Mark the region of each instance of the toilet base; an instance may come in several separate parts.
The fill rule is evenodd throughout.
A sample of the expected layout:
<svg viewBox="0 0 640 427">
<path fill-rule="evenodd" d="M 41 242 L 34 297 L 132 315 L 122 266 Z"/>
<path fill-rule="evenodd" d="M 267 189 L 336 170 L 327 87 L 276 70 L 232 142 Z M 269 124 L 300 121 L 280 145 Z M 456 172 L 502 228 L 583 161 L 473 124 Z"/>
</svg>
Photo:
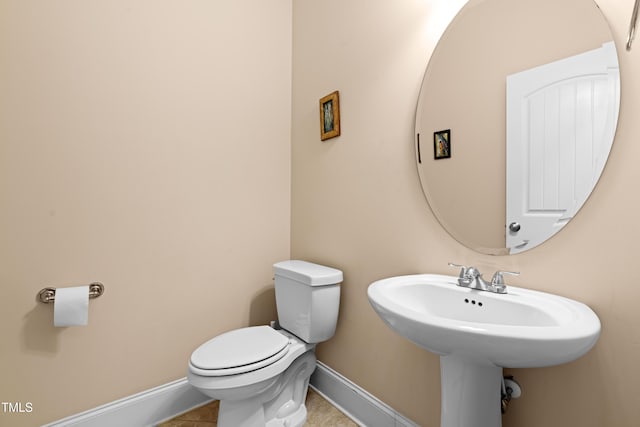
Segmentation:
<svg viewBox="0 0 640 427">
<path fill-rule="evenodd" d="M 306 423 L 307 417 L 307 412 L 306 408 L 304 404 L 301 404 L 295 412 L 290 415 L 285 419 L 273 419 L 267 422 L 266 427 L 302 427 Z"/>
<path fill-rule="evenodd" d="M 220 405 L 217 425 L 220 427 L 230 426 L 243 427 L 301 427 L 305 424 L 307 417 L 307 411 L 304 403 L 297 405 L 297 409 L 292 413 L 283 418 L 274 418 L 265 422 L 265 411 L 263 405 L 255 399 L 256 402 L 244 402 L 222 401 Z"/>
<path fill-rule="evenodd" d="M 316 359 L 313 349 L 299 356 L 274 384 L 267 390 L 255 396 L 240 400 L 221 400 L 220 405 L 217 426 L 222 427 L 302 427 L 307 417 L 305 402 L 310 377 L 316 365 Z"/>
</svg>

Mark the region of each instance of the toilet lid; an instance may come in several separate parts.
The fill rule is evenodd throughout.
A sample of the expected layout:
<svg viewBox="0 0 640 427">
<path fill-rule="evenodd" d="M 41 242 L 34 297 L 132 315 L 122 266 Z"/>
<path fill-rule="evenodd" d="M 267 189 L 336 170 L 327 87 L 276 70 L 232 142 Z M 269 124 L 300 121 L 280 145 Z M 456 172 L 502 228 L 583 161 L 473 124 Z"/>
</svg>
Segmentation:
<svg viewBox="0 0 640 427">
<path fill-rule="evenodd" d="M 289 339 L 269 326 L 257 326 L 239 329 L 224 333 L 208 341 L 195 350 L 191 357 L 191 364 L 198 368 L 208 370 L 215 370 L 244 367 L 245 366 L 250 369 L 242 369 L 233 371 L 245 371 L 264 366 L 281 358 L 286 352 L 286 348 L 289 343 Z M 266 362 L 257 367 L 252 366 L 262 361 Z"/>
</svg>

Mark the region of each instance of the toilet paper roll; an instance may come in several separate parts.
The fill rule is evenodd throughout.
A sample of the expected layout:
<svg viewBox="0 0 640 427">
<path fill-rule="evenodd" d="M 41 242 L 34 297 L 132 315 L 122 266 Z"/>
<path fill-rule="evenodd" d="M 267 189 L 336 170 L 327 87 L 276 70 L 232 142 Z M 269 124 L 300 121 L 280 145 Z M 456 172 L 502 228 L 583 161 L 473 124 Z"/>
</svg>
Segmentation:
<svg viewBox="0 0 640 427">
<path fill-rule="evenodd" d="M 54 308 L 54 326 L 58 327 L 77 326 L 86 326 L 88 322 L 89 290 L 89 286 L 83 286 L 63 288 L 57 288 L 55 293 Z"/>
</svg>

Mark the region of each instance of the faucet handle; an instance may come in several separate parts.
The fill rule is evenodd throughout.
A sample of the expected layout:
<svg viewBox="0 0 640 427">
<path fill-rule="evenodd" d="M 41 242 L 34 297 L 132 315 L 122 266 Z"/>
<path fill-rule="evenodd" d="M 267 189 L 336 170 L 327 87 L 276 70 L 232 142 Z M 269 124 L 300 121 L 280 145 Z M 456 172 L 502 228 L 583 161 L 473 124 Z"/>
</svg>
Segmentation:
<svg viewBox="0 0 640 427">
<path fill-rule="evenodd" d="M 505 271 L 496 271 L 492 279 L 491 284 L 500 286 L 505 284 L 503 275 L 506 274 L 517 276 L 521 274 L 519 272 Z"/>
<path fill-rule="evenodd" d="M 479 278 L 477 277 L 482 278 L 482 273 L 476 268 L 472 266 L 471 266 L 467 268 L 467 274 L 466 272 L 467 277 L 471 278 L 472 279 Z"/>
<path fill-rule="evenodd" d="M 469 267 L 462 265 L 449 262 L 448 264 L 450 267 L 454 267 L 461 268 L 459 275 L 459 278 L 465 278 L 467 275 L 467 271 Z"/>
</svg>

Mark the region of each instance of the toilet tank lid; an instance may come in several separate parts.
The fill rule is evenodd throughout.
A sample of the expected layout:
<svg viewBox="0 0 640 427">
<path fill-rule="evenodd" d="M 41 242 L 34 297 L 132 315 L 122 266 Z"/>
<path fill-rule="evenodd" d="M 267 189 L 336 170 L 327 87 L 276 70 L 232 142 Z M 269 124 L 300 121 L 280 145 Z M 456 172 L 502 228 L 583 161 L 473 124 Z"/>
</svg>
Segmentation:
<svg viewBox="0 0 640 427">
<path fill-rule="evenodd" d="M 289 278 L 310 286 L 317 286 L 337 284 L 341 283 L 343 279 L 343 274 L 341 270 L 300 260 L 288 260 L 273 264 L 275 275 Z"/>
</svg>

